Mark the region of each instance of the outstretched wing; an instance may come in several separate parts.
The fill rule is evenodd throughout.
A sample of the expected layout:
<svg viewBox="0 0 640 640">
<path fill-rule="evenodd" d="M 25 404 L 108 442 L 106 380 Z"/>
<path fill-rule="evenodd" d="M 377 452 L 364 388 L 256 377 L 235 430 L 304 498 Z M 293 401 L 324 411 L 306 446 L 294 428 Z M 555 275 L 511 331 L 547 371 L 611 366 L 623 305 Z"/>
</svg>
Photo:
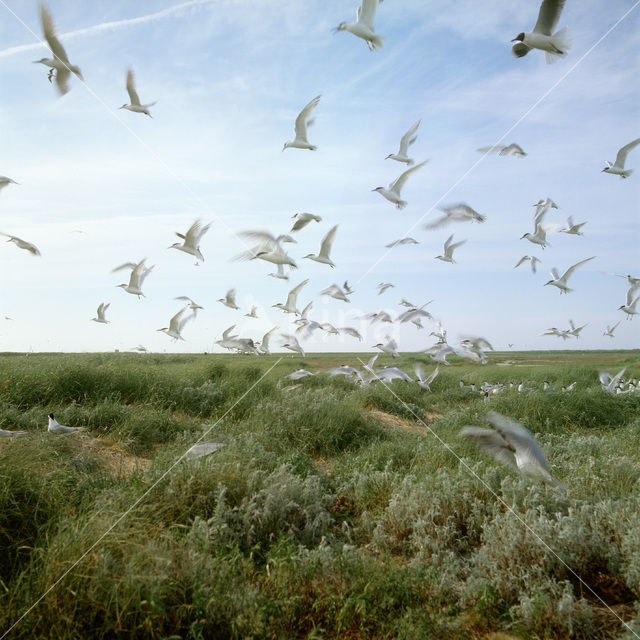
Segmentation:
<svg viewBox="0 0 640 640">
<path fill-rule="evenodd" d="M 628 153 L 640 143 L 640 138 L 638 138 L 624 146 L 618 151 L 615 162 L 614 164 L 620 167 L 624 167 Z"/>
<path fill-rule="evenodd" d="M 514 453 L 509 447 L 509 443 L 497 432 L 491 429 L 487 429 L 474 426 L 464 426 L 457 436 L 471 439 L 476 445 L 501 463 L 506 465 L 517 471 L 518 469 Z"/>
<path fill-rule="evenodd" d="M 408 147 L 415 142 L 417 136 L 415 135 L 418 128 L 422 120 L 418 120 L 402 137 L 400 142 L 399 151 L 399 155 L 406 156 L 408 152 Z"/>
<path fill-rule="evenodd" d="M 552 35 L 558 22 L 566 0 L 543 0 L 540 9 L 537 21 L 532 31 L 546 35 Z"/>
<path fill-rule="evenodd" d="M 363 0 L 357 10 L 357 21 L 364 24 L 373 32 L 375 31 L 374 21 L 378 5 L 381 0 Z"/>
<path fill-rule="evenodd" d="M 595 258 L 595 256 L 589 258 L 576 263 L 567 269 L 563 274 L 562 278 L 566 283 L 576 269 L 586 263 Z"/>
<path fill-rule="evenodd" d="M 400 192 L 407 180 L 410 175 L 425 165 L 428 161 L 428 160 L 420 163 L 408 169 L 399 176 L 394 182 L 390 184 L 389 189 L 400 193 Z"/>
<path fill-rule="evenodd" d="M 319 254 L 328 258 L 331 250 L 338 226 L 339 225 L 335 225 L 326 235 L 322 241 Z"/>
<path fill-rule="evenodd" d="M 57 37 L 55 26 L 52 18 L 44 4 L 41 4 L 40 9 L 40 13 L 44 36 L 54 56 L 68 66 L 70 65 L 66 52 Z"/>
<path fill-rule="evenodd" d="M 135 87 L 135 83 L 133 71 L 129 68 L 127 71 L 126 85 L 126 89 L 130 97 L 131 105 L 141 106 L 140 100 L 136 91 Z"/>
<path fill-rule="evenodd" d="M 295 135 L 297 139 L 307 141 L 307 128 L 311 123 L 311 116 L 318 104 L 321 96 L 319 94 L 307 104 L 298 115 L 295 122 Z"/>
</svg>

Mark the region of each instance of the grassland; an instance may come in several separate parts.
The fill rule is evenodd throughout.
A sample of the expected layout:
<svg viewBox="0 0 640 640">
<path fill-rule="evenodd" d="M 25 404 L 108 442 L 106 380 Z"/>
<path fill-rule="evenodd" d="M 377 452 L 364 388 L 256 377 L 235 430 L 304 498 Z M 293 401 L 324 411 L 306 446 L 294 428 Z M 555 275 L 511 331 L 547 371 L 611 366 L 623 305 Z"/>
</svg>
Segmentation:
<svg viewBox="0 0 640 640">
<path fill-rule="evenodd" d="M 486 367 L 458 362 L 442 370 L 429 393 L 407 382 L 361 388 L 345 378 L 320 375 L 304 379 L 294 391 L 277 389 L 278 380 L 300 366 L 315 371 L 337 364 L 360 364 L 356 355 L 250 358 L 200 355 L 62 354 L 0 355 L 0 428 L 30 431 L 27 437 L 0 440 L 0 633 L 12 638 L 453 638 L 634 638 L 640 623 L 640 396 L 609 396 L 601 390 L 597 374 L 600 369 L 640 376 L 639 352 L 494 353 Z M 488 406 L 522 422 L 533 431 L 546 452 L 553 474 L 569 487 L 564 493 L 530 483 L 455 437 L 465 424 L 485 425 L 486 401 L 458 385 L 464 383 L 513 382 L 538 387 L 546 379 L 553 389 L 522 394 L 504 390 Z M 228 445 L 206 459 L 175 461 L 212 424 L 207 438 L 224 436 Z M 84 435 L 56 436 L 46 433 L 46 414 L 53 411 L 62 424 L 89 427 Z M 407 368 L 423 358 L 411 353 L 395 363 Z M 574 392 L 561 393 L 560 386 L 577 381 Z"/>
</svg>

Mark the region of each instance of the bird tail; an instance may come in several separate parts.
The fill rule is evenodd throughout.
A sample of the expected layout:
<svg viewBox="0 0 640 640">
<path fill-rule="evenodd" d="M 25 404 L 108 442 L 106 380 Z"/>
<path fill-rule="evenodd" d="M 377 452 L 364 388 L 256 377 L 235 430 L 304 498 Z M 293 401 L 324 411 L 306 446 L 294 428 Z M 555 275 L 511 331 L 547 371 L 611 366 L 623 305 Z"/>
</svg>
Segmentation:
<svg viewBox="0 0 640 640">
<path fill-rule="evenodd" d="M 369 41 L 370 49 L 373 51 L 375 51 L 383 48 L 384 44 L 384 38 L 382 35 L 374 34 Z"/>
<path fill-rule="evenodd" d="M 630 170 L 626 170 L 622 171 L 621 176 L 623 178 L 627 178 L 632 174 L 634 170 L 632 169 L 628 169 Z"/>
<path fill-rule="evenodd" d="M 572 39 L 568 27 L 565 27 L 553 34 L 551 41 L 556 50 L 555 52 L 545 52 L 545 55 L 547 63 L 553 63 L 557 61 L 558 57 L 564 56 L 571 47 L 572 43 Z"/>
</svg>

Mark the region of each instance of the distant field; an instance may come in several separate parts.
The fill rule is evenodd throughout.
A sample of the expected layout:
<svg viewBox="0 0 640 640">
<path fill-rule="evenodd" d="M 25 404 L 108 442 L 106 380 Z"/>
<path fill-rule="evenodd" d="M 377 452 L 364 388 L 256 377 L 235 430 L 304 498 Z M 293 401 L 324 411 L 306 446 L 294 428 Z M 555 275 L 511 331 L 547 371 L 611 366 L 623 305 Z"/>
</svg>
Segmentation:
<svg viewBox="0 0 640 640">
<path fill-rule="evenodd" d="M 342 376 L 316 375 L 293 382 L 283 377 L 300 367 L 315 372 L 342 364 L 361 366 L 369 354 L 310 354 L 307 358 L 285 355 L 260 358 L 225 355 L 95 354 L 0 354 L 0 429 L 29 431 L 26 437 L 0 439 L 0 636 L 60 578 L 60 582 L 6 635 L 12 638 L 423 638 L 629 638 L 640 633 L 640 394 L 612 396 L 602 391 L 597 372 L 626 370 L 626 377 L 640 377 L 640 351 L 491 352 L 488 366 L 452 359 L 431 385 L 431 393 L 409 382 L 360 386 Z M 537 435 L 554 475 L 569 487 L 563 492 L 528 482 L 456 436 L 463 425 L 485 426 L 489 408 L 516 419 Z M 205 439 L 224 438 L 226 446 L 205 459 L 174 461 L 213 424 Z M 469 384 L 522 382 L 535 391 L 504 390 L 489 401 L 458 384 Z M 381 356 L 375 366 L 398 365 L 412 375 L 414 362 L 422 362 L 428 374 L 435 366 L 421 354 L 403 354 L 399 360 Z M 45 432 L 49 411 L 64 425 L 89 427 L 86 433 L 59 437 Z M 576 389 L 565 394 L 560 390 L 574 381 Z"/>
</svg>

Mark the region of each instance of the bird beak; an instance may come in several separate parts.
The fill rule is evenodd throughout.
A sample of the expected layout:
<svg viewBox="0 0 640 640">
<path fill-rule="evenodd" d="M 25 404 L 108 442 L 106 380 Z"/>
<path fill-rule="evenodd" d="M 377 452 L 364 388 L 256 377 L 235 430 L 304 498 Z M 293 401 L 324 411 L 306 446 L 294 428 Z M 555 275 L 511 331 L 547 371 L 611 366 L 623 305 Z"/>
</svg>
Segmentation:
<svg viewBox="0 0 640 640">
<path fill-rule="evenodd" d="M 518 41 L 518 38 L 515 38 L 510 41 L 512 42 Z"/>
</svg>

